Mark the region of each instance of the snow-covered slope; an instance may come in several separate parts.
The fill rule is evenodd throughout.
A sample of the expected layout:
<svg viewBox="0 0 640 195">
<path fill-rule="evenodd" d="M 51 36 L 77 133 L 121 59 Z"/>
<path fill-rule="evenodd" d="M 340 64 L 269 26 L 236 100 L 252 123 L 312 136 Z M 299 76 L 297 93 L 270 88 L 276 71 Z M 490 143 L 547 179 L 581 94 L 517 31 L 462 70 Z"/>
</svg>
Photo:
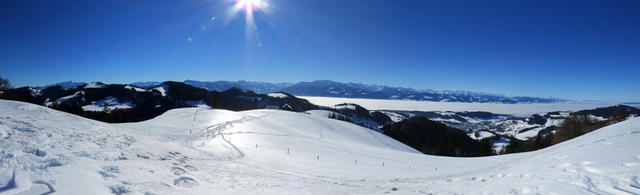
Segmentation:
<svg viewBox="0 0 640 195">
<path fill-rule="evenodd" d="M 410 194 L 441 193 L 448 194 L 455 193 L 478 194 L 493 192 L 497 194 L 514 193 L 570 194 L 591 192 L 619 194 L 640 192 L 640 153 L 637 149 L 640 138 L 640 118 L 633 118 L 574 139 L 536 152 L 478 158 L 455 158 L 424 155 L 379 133 L 349 123 L 301 113 L 272 110 L 260 110 L 237 112 L 199 108 L 174 109 L 154 119 L 138 123 L 110 124 L 90 120 L 31 104 L 0 100 L 0 193 L 27 191 L 38 193 L 54 191 L 60 194 L 116 194 L 128 192 L 139 194 L 375 194 L 389 193 Z"/>
</svg>

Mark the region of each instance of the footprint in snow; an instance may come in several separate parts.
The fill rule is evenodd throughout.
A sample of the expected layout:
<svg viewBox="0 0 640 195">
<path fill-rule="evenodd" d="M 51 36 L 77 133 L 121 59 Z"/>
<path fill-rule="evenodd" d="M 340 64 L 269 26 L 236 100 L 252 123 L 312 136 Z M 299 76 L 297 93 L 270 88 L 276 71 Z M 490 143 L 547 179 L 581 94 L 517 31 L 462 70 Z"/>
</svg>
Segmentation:
<svg viewBox="0 0 640 195">
<path fill-rule="evenodd" d="M 199 170 L 194 166 L 189 165 L 185 165 L 184 168 L 189 171 L 191 172 L 195 172 Z"/>
<path fill-rule="evenodd" d="M 111 177 L 112 178 L 116 178 L 117 176 L 116 174 L 120 173 L 119 167 L 117 166 L 103 166 L 101 171 L 98 171 L 98 172 L 102 177 L 107 178 Z"/>
<path fill-rule="evenodd" d="M 592 167 L 584 166 L 586 167 L 582 167 L 582 171 L 583 170 L 590 173 L 597 174 L 601 174 L 601 171 L 598 169 Z"/>
<path fill-rule="evenodd" d="M 581 164 L 579 165 L 590 165 L 594 163 L 591 161 L 583 161 L 579 163 Z"/>
<path fill-rule="evenodd" d="M 640 186 L 640 178 L 637 176 L 633 176 L 630 178 L 632 182 L 636 185 Z"/>
<path fill-rule="evenodd" d="M 122 185 L 118 184 L 119 185 L 109 186 L 109 188 L 113 194 L 118 195 L 127 194 L 131 192 L 132 192 L 132 190 L 131 186 L 126 185 Z"/>
<path fill-rule="evenodd" d="M 188 177 L 181 177 L 179 178 L 174 180 L 174 185 L 182 187 L 189 188 L 198 185 L 198 183 L 195 179 Z"/>
<path fill-rule="evenodd" d="M 173 174 L 176 175 L 182 175 L 186 173 L 187 172 L 183 169 L 179 167 L 173 167 L 172 170 Z"/>
<path fill-rule="evenodd" d="M 103 170 L 108 172 L 111 173 L 120 173 L 119 167 L 117 166 L 103 166 L 102 168 Z"/>
<path fill-rule="evenodd" d="M 102 177 L 106 179 L 107 178 L 116 178 L 117 176 L 113 174 L 109 173 L 105 171 L 98 171 L 98 172 Z"/>
</svg>

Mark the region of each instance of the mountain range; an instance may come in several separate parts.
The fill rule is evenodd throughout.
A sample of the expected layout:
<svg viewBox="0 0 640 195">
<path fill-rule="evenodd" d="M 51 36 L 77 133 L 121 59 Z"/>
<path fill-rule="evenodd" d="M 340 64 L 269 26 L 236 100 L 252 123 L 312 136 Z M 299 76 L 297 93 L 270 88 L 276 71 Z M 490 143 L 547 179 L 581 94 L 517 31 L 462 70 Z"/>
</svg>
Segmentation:
<svg viewBox="0 0 640 195">
<path fill-rule="evenodd" d="M 245 81 L 207 81 L 185 80 L 184 83 L 211 91 L 224 91 L 232 88 L 236 88 L 253 91 L 258 93 L 284 92 L 298 96 L 311 96 L 328 97 L 351 98 L 379 99 L 402 100 L 428 101 L 445 102 L 468 102 L 491 103 L 505 103 L 509 104 L 520 103 L 545 103 L 564 102 L 565 100 L 554 98 L 546 98 L 522 96 L 510 96 L 495 94 L 465 91 L 435 90 L 419 90 L 411 88 L 399 87 L 392 87 L 384 85 L 377 85 L 357 83 L 345 83 L 328 80 L 318 80 L 309 82 L 287 83 L 276 83 Z M 61 86 L 65 88 L 71 88 L 85 84 L 81 82 L 64 82 L 49 86 Z M 135 82 L 130 85 L 146 88 L 158 85 L 163 82 Z M 37 87 L 35 88 L 42 89 L 47 87 Z"/>
<path fill-rule="evenodd" d="M 291 95 L 282 93 L 258 94 L 254 92 L 237 88 L 232 88 L 218 92 L 196 87 L 180 82 L 167 81 L 151 87 L 143 88 L 130 85 L 114 84 L 106 84 L 99 82 L 85 83 L 80 85 L 74 84 L 64 86 L 54 85 L 44 88 L 24 87 L 3 91 L 0 95 L 0 99 L 14 100 L 38 104 L 85 117 L 108 122 L 135 122 L 153 118 L 171 109 L 179 108 L 204 106 L 214 108 L 238 111 L 255 109 L 274 108 L 279 109 L 287 104 L 289 110 L 299 112 L 319 108 L 306 100 L 297 98 Z"/>
</svg>

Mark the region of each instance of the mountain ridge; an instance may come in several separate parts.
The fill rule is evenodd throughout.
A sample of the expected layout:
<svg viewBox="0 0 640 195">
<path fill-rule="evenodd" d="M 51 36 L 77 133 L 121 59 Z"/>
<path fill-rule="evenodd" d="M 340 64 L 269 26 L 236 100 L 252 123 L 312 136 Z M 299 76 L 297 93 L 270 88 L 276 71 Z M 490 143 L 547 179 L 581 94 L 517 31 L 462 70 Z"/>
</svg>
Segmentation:
<svg viewBox="0 0 640 195">
<path fill-rule="evenodd" d="M 566 102 L 567 100 L 551 97 L 515 96 L 510 96 L 497 93 L 478 92 L 459 90 L 447 90 L 417 89 L 406 87 L 395 87 L 384 85 L 358 83 L 348 82 L 348 83 L 329 80 L 323 80 L 305 81 L 294 83 L 282 82 L 278 83 L 240 80 L 238 81 L 227 81 L 223 80 L 213 81 L 187 80 L 181 81 L 195 87 L 206 89 L 210 91 L 224 91 L 234 87 L 244 90 L 249 90 L 258 93 L 285 92 L 298 96 L 334 97 L 347 98 L 381 99 L 398 100 L 410 100 L 440 102 L 467 102 L 490 103 L 504 103 L 508 104 L 523 103 L 543 103 Z M 42 89 L 53 86 L 61 86 L 64 88 L 73 88 L 87 83 L 83 82 L 76 82 L 69 81 L 33 88 Z M 143 88 L 153 87 L 164 82 L 150 81 L 145 82 L 134 82 L 129 84 L 131 85 Z"/>
</svg>

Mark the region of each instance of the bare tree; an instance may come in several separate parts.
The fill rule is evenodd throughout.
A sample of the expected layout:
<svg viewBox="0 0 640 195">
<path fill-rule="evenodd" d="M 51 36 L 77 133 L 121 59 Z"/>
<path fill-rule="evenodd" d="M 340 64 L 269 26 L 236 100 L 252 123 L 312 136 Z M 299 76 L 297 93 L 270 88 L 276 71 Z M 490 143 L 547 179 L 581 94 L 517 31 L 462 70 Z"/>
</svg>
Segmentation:
<svg viewBox="0 0 640 195">
<path fill-rule="evenodd" d="M 625 108 L 621 106 L 615 109 L 612 115 L 612 120 L 617 121 L 615 122 L 620 122 L 625 120 L 629 117 L 630 113 L 630 112 L 625 109 Z"/>
<path fill-rule="evenodd" d="M 9 80 L 0 76 L 0 91 L 5 91 L 3 90 L 11 89 L 12 87 L 12 86 Z"/>
</svg>

